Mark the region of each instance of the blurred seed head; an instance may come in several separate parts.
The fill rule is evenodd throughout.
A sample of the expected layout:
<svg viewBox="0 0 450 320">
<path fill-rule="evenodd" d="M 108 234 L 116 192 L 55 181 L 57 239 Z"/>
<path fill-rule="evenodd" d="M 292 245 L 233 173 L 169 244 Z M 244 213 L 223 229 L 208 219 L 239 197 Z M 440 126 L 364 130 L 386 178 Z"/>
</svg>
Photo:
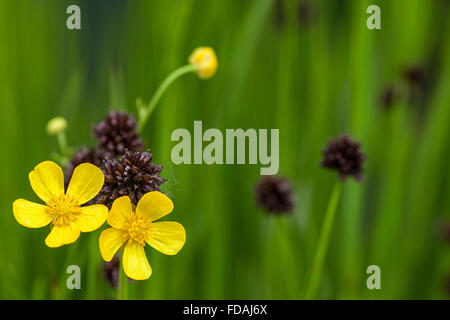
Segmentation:
<svg viewBox="0 0 450 320">
<path fill-rule="evenodd" d="M 449 245 L 450 245 L 450 220 L 443 220 L 437 222 L 435 230 L 437 230 L 437 236 L 439 239 L 441 241 Z"/>
<path fill-rule="evenodd" d="M 406 81 L 412 86 L 418 86 L 422 85 L 425 79 L 425 74 L 424 69 L 420 66 L 416 65 L 414 66 L 410 66 L 406 68 L 405 69 L 403 74 Z"/>
<path fill-rule="evenodd" d="M 101 121 L 93 127 L 93 132 L 94 136 L 98 141 L 98 149 L 103 151 L 111 158 L 123 155 L 126 150 L 136 151 L 140 151 L 145 147 L 136 129 L 136 121 L 133 116 L 121 111 L 110 111 L 104 120 Z"/>
<path fill-rule="evenodd" d="M 214 51 L 211 47 L 200 47 L 196 49 L 192 53 L 189 58 L 189 63 L 196 67 L 196 72 L 201 79 L 208 79 L 212 77 L 215 73 L 218 67 L 218 62 L 217 57 Z"/>
<path fill-rule="evenodd" d="M 404 80 L 406 81 L 409 94 L 409 103 L 414 104 L 424 102 L 423 99 L 425 97 L 427 82 L 425 70 L 422 66 L 417 65 L 413 65 L 404 69 L 403 74 Z"/>
<path fill-rule="evenodd" d="M 380 98 L 381 106 L 389 110 L 398 99 L 399 97 L 399 93 L 397 89 L 394 85 L 390 85 L 386 87 L 383 90 Z"/>
<path fill-rule="evenodd" d="M 283 214 L 292 212 L 295 205 L 295 196 L 290 183 L 287 179 L 274 176 L 264 176 L 257 184 L 254 191 L 257 205 L 270 213 L 278 213 Z"/>
<path fill-rule="evenodd" d="M 107 159 L 107 154 L 103 151 L 93 148 L 83 147 L 77 151 L 72 158 L 68 164 L 65 171 L 65 181 L 66 189 L 68 185 L 73 174 L 74 169 L 79 165 L 83 163 L 90 163 L 95 165 L 101 168 L 103 161 Z"/>
<path fill-rule="evenodd" d="M 445 294 L 449 299 L 450 297 L 450 274 L 448 274 L 445 280 L 444 286 Z"/>
<path fill-rule="evenodd" d="M 353 176 L 358 181 L 363 181 L 363 168 L 362 166 L 365 160 L 365 155 L 361 152 L 360 143 L 352 140 L 348 135 L 342 135 L 335 139 L 330 139 L 328 143 L 328 147 L 323 150 L 323 158 L 321 162 L 321 165 L 326 168 L 337 170 L 342 181 L 346 180 L 347 176 Z"/>
<path fill-rule="evenodd" d="M 103 273 L 105 277 L 105 278 L 110 285 L 117 290 L 119 286 L 120 261 L 119 255 L 117 253 L 110 262 L 103 262 Z"/>
<path fill-rule="evenodd" d="M 159 175 L 163 168 L 163 165 L 156 165 L 151 163 L 152 159 L 152 155 L 148 152 L 130 151 L 127 150 L 124 155 L 117 159 L 110 159 L 104 162 L 102 168 L 105 178 L 105 182 L 103 187 L 97 197 L 98 202 L 104 204 L 110 208 L 114 200 L 122 196 L 129 196 L 135 206 L 143 195 L 151 191 L 160 191 L 160 185 L 168 180 L 163 178 Z"/>
<path fill-rule="evenodd" d="M 279 28 L 280 28 L 284 25 L 285 19 L 284 4 L 283 0 L 276 0 L 275 5 L 275 9 L 274 14 L 275 12 L 275 25 Z"/>
<path fill-rule="evenodd" d="M 311 2 L 308 0 L 302 0 L 299 2 L 298 9 L 298 18 L 300 22 L 301 25 L 304 26 L 310 25 L 315 17 L 314 16 L 313 8 Z"/>
<path fill-rule="evenodd" d="M 65 118 L 61 117 L 55 117 L 48 121 L 46 129 L 48 134 L 53 136 L 65 131 L 67 127 L 67 122 Z"/>
</svg>

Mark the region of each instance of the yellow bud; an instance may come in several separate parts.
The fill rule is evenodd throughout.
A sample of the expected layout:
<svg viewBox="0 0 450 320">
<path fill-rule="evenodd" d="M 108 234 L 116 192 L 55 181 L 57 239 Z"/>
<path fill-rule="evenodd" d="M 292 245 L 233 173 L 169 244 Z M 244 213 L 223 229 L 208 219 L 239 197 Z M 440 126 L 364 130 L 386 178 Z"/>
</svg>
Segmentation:
<svg viewBox="0 0 450 320">
<path fill-rule="evenodd" d="M 65 118 L 61 117 L 56 117 L 49 120 L 49 122 L 47 124 L 47 133 L 50 135 L 56 135 L 61 132 L 65 131 L 67 127 L 67 122 Z"/>
<path fill-rule="evenodd" d="M 192 53 L 189 58 L 189 63 L 196 67 L 196 71 L 198 75 L 201 79 L 207 79 L 213 76 L 216 71 L 218 66 L 218 62 L 217 57 L 213 49 L 209 47 L 200 47 L 196 49 Z"/>
</svg>

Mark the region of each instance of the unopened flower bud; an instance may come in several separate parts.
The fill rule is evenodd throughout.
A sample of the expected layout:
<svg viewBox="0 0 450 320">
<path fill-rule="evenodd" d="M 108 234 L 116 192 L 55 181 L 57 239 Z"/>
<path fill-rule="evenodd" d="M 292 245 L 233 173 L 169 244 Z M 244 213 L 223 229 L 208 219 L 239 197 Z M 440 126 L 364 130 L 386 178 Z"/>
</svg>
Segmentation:
<svg viewBox="0 0 450 320">
<path fill-rule="evenodd" d="M 213 49 L 209 47 L 200 47 L 195 49 L 189 58 L 189 63 L 196 67 L 196 71 L 198 75 L 201 79 L 208 79 L 214 75 L 217 69 L 218 65 L 218 61 L 215 53 Z"/>
<path fill-rule="evenodd" d="M 67 127 L 67 122 L 65 118 L 61 117 L 56 117 L 49 120 L 49 122 L 47 124 L 47 133 L 50 135 L 56 135 L 60 133 L 65 131 Z"/>
</svg>

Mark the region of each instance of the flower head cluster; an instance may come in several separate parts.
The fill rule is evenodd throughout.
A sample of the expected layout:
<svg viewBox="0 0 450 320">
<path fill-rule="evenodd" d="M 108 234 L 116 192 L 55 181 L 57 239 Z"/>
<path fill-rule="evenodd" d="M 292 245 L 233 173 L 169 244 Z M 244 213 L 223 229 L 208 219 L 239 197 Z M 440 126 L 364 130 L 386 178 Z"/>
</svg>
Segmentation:
<svg viewBox="0 0 450 320">
<path fill-rule="evenodd" d="M 270 213 L 288 213 L 292 211 L 295 205 L 295 197 L 290 183 L 287 179 L 279 177 L 271 176 L 266 176 L 260 180 L 255 189 L 255 195 L 258 206 L 262 207 Z"/>
<path fill-rule="evenodd" d="M 160 191 L 161 184 L 167 180 L 159 176 L 164 165 L 156 165 L 151 163 L 152 159 L 152 155 L 148 152 L 126 151 L 124 155 L 118 159 L 111 159 L 106 161 L 102 167 L 105 177 L 105 182 L 104 186 L 100 192 L 98 197 L 98 201 L 106 205 L 110 208 L 114 200 L 122 196 L 128 196 L 133 204 L 136 205 L 143 195 L 151 191 Z"/>
<path fill-rule="evenodd" d="M 361 181 L 363 178 L 363 168 L 362 166 L 365 160 L 365 155 L 361 152 L 360 143 L 354 141 L 347 135 L 342 135 L 338 138 L 329 140 L 328 147 L 322 151 L 323 157 L 321 164 L 324 167 L 339 171 L 338 172 L 341 179 L 345 181 L 347 176 L 353 176 L 356 180 Z"/>
<path fill-rule="evenodd" d="M 66 167 L 66 181 L 62 170 L 55 162 L 47 161 L 38 164 L 29 175 L 30 183 L 36 194 L 44 201 L 45 205 L 19 199 L 13 202 L 13 215 L 19 223 L 30 228 L 39 228 L 51 224 L 51 231 L 44 242 L 50 247 L 57 247 L 75 242 L 78 238 L 81 232 L 89 232 L 97 229 L 107 220 L 111 227 L 102 233 L 99 240 L 100 251 L 105 261 L 110 262 L 118 250 L 123 246 L 122 265 L 128 277 L 138 280 L 149 278 L 152 272 L 144 251 L 146 243 L 167 255 L 175 255 L 183 246 L 186 238 L 184 227 L 176 222 L 154 222 L 174 210 L 172 201 L 160 191 L 161 184 L 166 180 L 159 175 L 164 166 L 152 164 L 152 155 L 148 152 L 143 152 L 144 144 L 139 134 L 135 118 L 127 113 L 118 111 L 110 111 L 107 116 L 93 127 L 93 134 L 97 141 L 97 148 L 82 148 L 69 160 L 72 155 L 72 149 L 68 148 L 65 133 L 68 121 L 58 116 L 47 123 L 47 134 L 57 136 L 62 155 L 55 155 Z M 218 62 L 214 50 L 208 47 L 200 47 L 195 50 L 189 58 L 189 64 L 176 70 L 163 82 L 148 106 L 139 106 L 139 131 L 143 128 L 163 92 L 175 78 L 190 72 L 196 72 L 200 78 L 207 79 L 213 76 L 217 70 Z M 117 261 L 105 266 L 105 274 L 114 286 L 118 286 Z M 88 205 L 94 201 L 102 204 Z"/>
<path fill-rule="evenodd" d="M 123 155 L 126 150 L 136 151 L 140 151 L 145 147 L 136 129 L 136 121 L 133 116 L 121 111 L 110 111 L 105 119 L 101 121 L 93 127 L 94 136 L 98 141 L 98 150 L 104 152 L 108 157 L 112 158 Z"/>
</svg>

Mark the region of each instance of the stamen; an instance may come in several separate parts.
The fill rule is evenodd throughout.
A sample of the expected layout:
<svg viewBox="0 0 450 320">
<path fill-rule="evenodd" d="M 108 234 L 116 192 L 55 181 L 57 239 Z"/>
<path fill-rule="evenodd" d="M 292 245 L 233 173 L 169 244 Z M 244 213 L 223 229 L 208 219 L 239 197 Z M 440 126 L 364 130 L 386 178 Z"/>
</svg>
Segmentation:
<svg viewBox="0 0 450 320">
<path fill-rule="evenodd" d="M 62 194 L 58 196 L 55 196 L 47 202 L 46 212 L 53 216 L 53 225 L 58 226 L 68 224 L 75 222 L 78 218 L 78 216 L 81 212 L 81 208 L 78 204 L 78 200 L 67 195 Z"/>
<path fill-rule="evenodd" d="M 142 217 L 135 214 L 128 218 L 126 224 L 126 228 L 128 231 L 128 236 L 129 238 L 143 246 L 145 246 L 145 240 L 148 238 L 151 227 L 151 220 Z"/>
</svg>

